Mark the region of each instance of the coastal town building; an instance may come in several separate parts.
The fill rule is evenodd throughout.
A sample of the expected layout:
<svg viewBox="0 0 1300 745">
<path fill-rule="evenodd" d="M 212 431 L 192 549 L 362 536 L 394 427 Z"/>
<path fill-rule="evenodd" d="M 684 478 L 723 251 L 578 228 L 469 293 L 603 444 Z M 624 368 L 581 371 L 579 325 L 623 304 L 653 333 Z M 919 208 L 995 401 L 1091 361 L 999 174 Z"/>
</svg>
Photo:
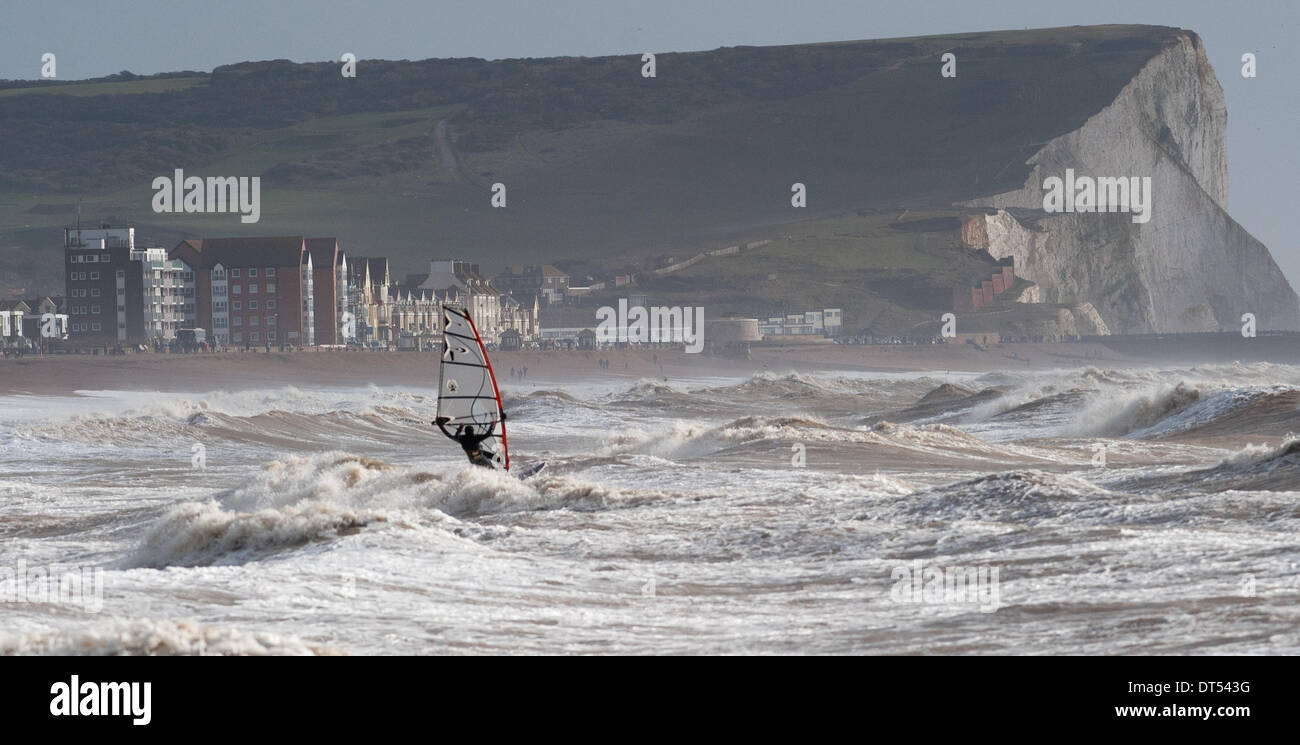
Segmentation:
<svg viewBox="0 0 1300 745">
<path fill-rule="evenodd" d="M 193 239 L 180 242 L 171 252 L 171 257 L 182 262 L 194 274 L 194 326 L 211 331 L 210 338 L 219 346 L 287 345 L 308 346 L 315 344 L 314 267 L 304 237 L 275 237 Z"/>
<path fill-rule="evenodd" d="M 759 333 L 766 337 L 789 335 L 820 335 L 833 338 L 841 332 L 843 320 L 842 309 L 836 308 L 826 308 L 826 309 L 774 315 L 759 320 Z"/>
<path fill-rule="evenodd" d="M 495 340 L 500 328 L 502 304 L 502 293 L 494 288 L 489 280 L 480 273 L 478 264 L 454 259 L 431 260 L 429 275 L 419 287 L 441 293 L 445 297 L 466 307 L 484 340 Z"/>
<path fill-rule="evenodd" d="M 24 318 L 31 313 L 31 307 L 23 300 L 0 300 L 0 349 L 6 350 L 21 349 L 27 349 L 29 345 L 24 333 Z"/>
<path fill-rule="evenodd" d="M 384 257 L 353 256 L 346 264 L 348 311 L 351 315 L 352 322 L 351 326 L 355 333 L 352 340 L 363 344 L 378 343 L 392 343 L 394 339 L 390 316 L 391 309 L 388 298 L 391 282 L 388 259 Z"/>
<path fill-rule="evenodd" d="M 523 302 L 527 296 L 535 295 L 540 297 L 542 302 L 549 304 L 564 302 L 570 287 L 570 275 L 551 265 L 547 264 L 535 266 L 510 266 L 493 278 L 491 282 L 494 288 L 502 292 L 511 293 Z"/>
<path fill-rule="evenodd" d="M 343 307 L 340 295 L 346 297 L 347 287 L 345 258 L 335 237 L 322 238 L 306 238 L 305 243 L 312 267 L 313 306 L 311 310 L 313 318 L 313 344 L 331 346 L 343 344 L 340 306 Z"/>
<path fill-rule="evenodd" d="M 68 339 L 69 331 L 69 319 L 64 310 L 64 298 L 60 297 L 43 296 L 22 301 L 31 310 L 21 318 L 21 327 L 22 335 L 30 347 L 48 350 Z"/>
<path fill-rule="evenodd" d="M 997 261 L 988 279 L 981 278 L 976 282 L 954 288 L 953 295 L 952 309 L 958 311 L 975 311 L 993 303 L 996 297 L 1009 290 L 1016 284 L 1014 257 L 1008 256 Z"/>
<path fill-rule="evenodd" d="M 520 345 L 525 341 L 534 341 L 540 338 L 540 300 L 538 295 L 533 294 L 517 299 L 509 292 L 501 296 L 500 323 L 493 338 L 504 344 L 501 340 L 509 331 L 517 334 Z"/>
<path fill-rule="evenodd" d="M 158 246 L 136 246 L 135 228 L 116 228 L 105 225 L 98 228 L 65 228 L 64 250 L 65 286 L 65 306 L 69 321 L 69 339 L 74 342 L 109 345 L 170 342 L 193 313 L 193 274 L 186 265 L 170 258 L 166 249 Z"/>
<path fill-rule="evenodd" d="M 408 276 L 405 283 L 394 282 L 387 257 L 347 256 L 335 237 L 281 236 L 185 239 L 171 249 L 138 245 L 134 228 L 66 228 L 65 233 L 67 327 L 72 340 L 108 345 L 174 343 L 180 331 L 205 330 L 207 340 L 217 347 L 262 345 L 341 346 L 354 343 L 424 350 L 441 338 L 440 317 L 443 304 L 468 307 L 486 343 L 496 346 L 508 330 L 512 346 L 536 342 L 540 337 L 539 306 L 564 297 L 569 277 L 553 267 L 539 267 L 521 290 L 496 288 L 473 263 L 449 258 L 431 262 L 429 273 Z M 31 308 L 10 303 L 3 316 L 6 343 L 19 337 Z"/>
</svg>

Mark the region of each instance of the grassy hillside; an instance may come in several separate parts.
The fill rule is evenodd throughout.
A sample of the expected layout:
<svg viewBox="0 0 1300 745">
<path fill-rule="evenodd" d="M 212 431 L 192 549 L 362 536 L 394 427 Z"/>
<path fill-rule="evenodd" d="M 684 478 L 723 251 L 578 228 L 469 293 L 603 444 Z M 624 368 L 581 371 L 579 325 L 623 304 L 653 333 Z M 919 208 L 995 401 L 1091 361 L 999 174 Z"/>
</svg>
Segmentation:
<svg viewBox="0 0 1300 745">
<path fill-rule="evenodd" d="M 621 288 L 595 293 L 583 303 L 594 307 L 612 303 L 631 292 L 644 292 L 652 305 L 703 305 L 710 316 L 731 312 L 756 316 L 837 306 L 845 310 L 845 327 L 854 331 L 869 328 L 881 333 L 907 333 L 939 320 L 935 309 L 948 301 L 955 286 L 968 286 L 974 280 L 987 279 L 994 269 L 992 257 L 960 247 L 960 210 L 916 210 L 880 212 L 865 210 L 852 213 L 755 230 L 744 235 L 746 242 L 770 241 L 737 254 L 714 256 L 679 271 L 653 278 L 642 274 L 636 289 Z M 626 261 L 595 262 L 611 271 L 627 270 Z"/>
<path fill-rule="evenodd" d="M 201 74 L 64 83 L 0 84 L 0 246 L 56 245 L 80 202 L 85 221 L 130 222 L 150 234 L 172 236 L 287 234 L 338 235 L 348 252 L 390 255 L 396 274 L 419 270 L 430 256 L 465 256 L 492 270 L 505 264 L 680 252 L 782 224 L 859 210 L 933 206 L 1007 188 L 1024 179 L 1024 160 L 1040 143 L 1078 126 L 1109 101 L 1151 56 L 1180 31 L 1161 27 L 1103 26 L 662 54 L 654 80 L 640 77 L 640 56 L 506 60 L 360 61 L 355 79 L 343 79 L 336 63 L 245 62 Z M 180 167 L 189 175 L 262 176 L 262 222 L 244 226 L 235 215 L 155 215 L 150 211 L 151 179 Z M 939 55 L 948 50 L 958 55 L 958 78 L 941 78 Z M 508 187 L 507 209 L 491 208 L 489 186 L 498 180 Z M 808 209 L 790 207 L 790 185 L 807 184 Z M 886 260 L 918 272 L 928 260 L 905 253 Z M 849 253 L 845 265 L 817 264 L 840 278 L 856 268 Z"/>
</svg>

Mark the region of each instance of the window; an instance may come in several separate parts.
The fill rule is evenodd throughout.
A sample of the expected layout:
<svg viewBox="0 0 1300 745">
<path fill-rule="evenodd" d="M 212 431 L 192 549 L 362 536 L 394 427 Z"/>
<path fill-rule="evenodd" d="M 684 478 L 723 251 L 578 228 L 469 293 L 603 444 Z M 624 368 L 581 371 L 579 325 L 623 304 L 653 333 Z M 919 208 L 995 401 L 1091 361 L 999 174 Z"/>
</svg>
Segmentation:
<svg viewBox="0 0 1300 745">
<path fill-rule="evenodd" d="M 259 326 L 259 316 L 250 316 L 249 319 L 249 326 Z"/>
<path fill-rule="evenodd" d="M 269 310 L 273 310 L 277 308 L 277 300 L 273 299 L 268 299 L 265 303 L 265 307 Z"/>
<path fill-rule="evenodd" d="M 259 336 L 258 332 L 251 332 L 249 336 L 251 342 L 259 342 Z"/>
<path fill-rule="evenodd" d="M 255 300 L 250 300 L 248 304 L 248 310 L 258 310 L 258 302 Z"/>
<path fill-rule="evenodd" d="M 240 278 L 240 269 L 236 268 L 232 268 L 230 271 L 230 276 L 233 278 Z"/>
<path fill-rule="evenodd" d="M 97 270 L 89 273 L 91 280 L 100 280 L 100 274 Z"/>
<path fill-rule="evenodd" d="M 241 294 L 242 289 L 242 285 L 232 285 L 230 288 L 232 294 L 237 295 Z"/>
<path fill-rule="evenodd" d="M 233 310 L 238 311 L 242 310 L 242 301 L 232 301 Z"/>
<path fill-rule="evenodd" d="M 70 275 L 70 281 L 76 281 L 78 277 L 78 273 L 76 272 L 71 272 Z"/>
<path fill-rule="evenodd" d="M 91 288 L 91 297 L 101 297 L 101 290 L 98 288 Z"/>
<path fill-rule="evenodd" d="M 248 278 L 255 278 L 258 276 L 258 272 L 257 268 L 248 268 Z"/>
<path fill-rule="evenodd" d="M 237 344 L 243 341 L 242 337 L 242 333 L 236 332 L 232 335 L 233 342 Z"/>
<path fill-rule="evenodd" d="M 231 320 L 233 326 L 238 327 L 242 326 L 244 324 L 242 323 L 243 319 L 242 316 L 234 316 Z"/>
<path fill-rule="evenodd" d="M 102 331 L 102 325 L 99 323 L 92 323 L 91 326 L 92 331 L 97 332 Z"/>
<path fill-rule="evenodd" d="M 265 276 L 269 278 L 276 276 L 276 271 L 274 267 L 267 267 L 265 272 Z"/>
<path fill-rule="evenodd" d="M 100 263 L 110 263 L 110 253 L 101 253 L 100 256 Z"/>
<path fill-rule="evenodd" d="M 250 294 L 258 294 L 258 284 L 250 284 L 248 289 Z"/>
<path fill-rule="evenodd" d="M 223 301 L 214 301 L 213 306 L 214 312 L 225 312 L 227 309 L 227 303 Z"/>
<path fill-rule="evenodd" d="M 273 283 L 266 285 L 266 294 L 274 294 L 276 291 L 276 285 Z"/>
<path fill-rule="evenodd" d="M 276 332 L 272 331 L 268 331 L 266 334 L 266 340 L 269 342 L 276 342 Z"/>
<path fill-rule="evenodd" d="M 102 309 L 102 305 L 91 305 L 91 314 L 100 314 Z"/>
<path fill-rule="evenodd" d="M 214 269 L 212 279 L 218 281 L 224 281 L 226 278 L 226 274 L 224 269 Z"/>
<path fill-rule="evenodd" d="M 97 263 L 97 255 L 87 255 L 82 258 L 85 263 Z"/>
<path fill-rule="evenodd" d="M 276 326 L 277 317 L 273 315 L 266 317 L 266 326 Z"/>
<path fill-rule="evenodd" d="M 117 312 L 121 313 L 125 312 L 126 308 L 125 305 L 118 304 L 117 308 Z"/>
<path fill-rule="evenodd" d="M 124 270 L 117 270 L 116 273 L 116 278 L 119 279 L 123 279 L 125 278 L 125 274 Z"/>
</svg>

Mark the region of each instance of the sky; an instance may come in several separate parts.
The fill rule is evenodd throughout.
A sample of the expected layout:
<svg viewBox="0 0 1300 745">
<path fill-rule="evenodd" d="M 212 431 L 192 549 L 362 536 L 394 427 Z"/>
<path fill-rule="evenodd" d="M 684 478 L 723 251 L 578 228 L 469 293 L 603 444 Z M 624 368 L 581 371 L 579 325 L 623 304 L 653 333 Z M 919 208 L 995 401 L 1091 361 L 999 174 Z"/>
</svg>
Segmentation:
<svg viewBox="0 0 1300 745">
<path fill-rule="evenodd" d="M 97 77 L 127 70 L 137 74 L 190 70 L 206 71 L 232 62 L 285 58 L 298 62 L 336 60 L 346 51 L 362 59 L 488 58 L 601 55 L 704 50 L 740 45 L 769 45 L 1106 23 L 1142 23 L 1190 28 L 1201 35 L 1228 102 L 1229 213 L 1267 246 L 1296 288 L 1300 279 L 1300 239 L 1292 226 L 1300 172 L 1300 82 L 1287 52 L 1300 32 L 1300 0 L 1097 0 L 1067 3 L 1060 0 L 752 0 L 748 2 L 696 0 L 455 0 L 273 0 L 267 3 L 250 0 L 0 0 L 0 79 L 38 79 L 44 52 L 56 53 L 59 80 Z M 1257 55 L 1257 78 L 1241 77 L 1241 55 L 1247 51 Z"/>
</svg>

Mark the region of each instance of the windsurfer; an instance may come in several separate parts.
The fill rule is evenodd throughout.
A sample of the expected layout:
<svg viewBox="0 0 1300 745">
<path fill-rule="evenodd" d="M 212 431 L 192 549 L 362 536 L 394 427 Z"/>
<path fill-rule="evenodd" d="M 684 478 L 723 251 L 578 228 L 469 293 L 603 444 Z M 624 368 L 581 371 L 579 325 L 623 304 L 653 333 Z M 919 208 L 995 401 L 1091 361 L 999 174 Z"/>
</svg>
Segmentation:
<svg viewBox="0 0 1300 745">
<path fill-rule="evenodd" d="M 476 434 L 473 426 L 468 424 L 458 426 L 452 438 L 460 445 L 473 465 L 489 468 L 497 468 L 493 460 L 493 453 L 484 450 L 481 446 L 484 441 L 493 436 L 496 424 L 492 421 L 481 434 Z"/>
</svg>

